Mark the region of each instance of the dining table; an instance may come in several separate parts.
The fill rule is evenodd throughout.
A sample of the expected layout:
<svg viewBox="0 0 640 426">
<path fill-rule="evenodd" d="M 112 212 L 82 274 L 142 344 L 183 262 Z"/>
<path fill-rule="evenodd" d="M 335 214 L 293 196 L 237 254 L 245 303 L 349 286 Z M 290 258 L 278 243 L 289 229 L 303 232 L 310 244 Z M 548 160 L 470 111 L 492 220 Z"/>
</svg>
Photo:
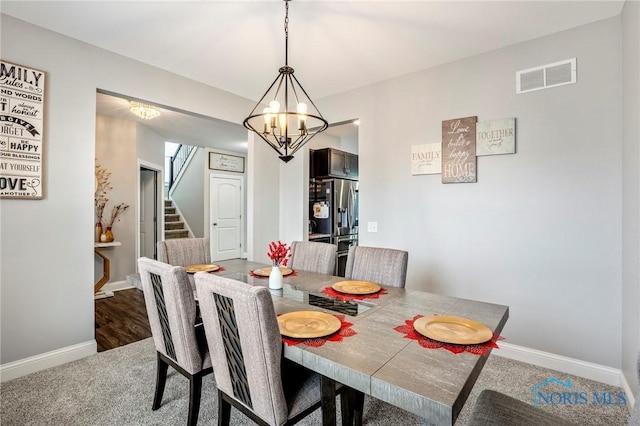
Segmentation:
<svg viewBox="0 0 640 426">
<path fill-rule="evenodd" d="M 470 393 L 494 345 L 484 348 L 481 353 L 466 350 L 452 351 L 442 347 L 425 345 L 405 332 L 418 317 L 437 315 L 467 318 L 484 325 L 497 337 L 508 319 L 509 307 L 503 305 L 436 294 L 418 290 L 381 285 L 381 291 L 371 297 L 351 298 L 338 298 L 332 290 L 334 284 L 344 281 L 344 277 L 294 270 L 291 274 L 284 276 L 282 289 L 271 290 L 275 310 L 278 315 L 301 311 L 319 311 L 338 316 L 349 328 L 344 337 L 297 342 L 293 339 L 283 339 L 283 357 L 318 373 L 323 377 L 347 386 L 363 395 L 368 395 L 412 413 L 435 425 L 453 425 Z M 268 265 L 241 259 L 214 262 L 221 268 L 212 273 L 249 284 L 268 287 L 270 279 L 253 273 Z M 335 425 L 335 386 L 323 386 L 323 392 L 332 388 L 328 395 L 323 393 L 323 425 Z"/>
</svg>

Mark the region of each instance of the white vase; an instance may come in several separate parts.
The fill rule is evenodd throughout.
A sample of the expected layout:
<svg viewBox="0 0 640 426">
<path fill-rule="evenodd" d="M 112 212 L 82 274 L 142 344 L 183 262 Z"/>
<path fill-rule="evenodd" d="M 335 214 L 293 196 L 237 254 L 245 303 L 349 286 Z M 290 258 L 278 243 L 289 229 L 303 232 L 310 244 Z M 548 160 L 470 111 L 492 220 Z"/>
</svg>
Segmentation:
<svg viewBox="0 0 640 426">
<path fill-rule="evenodd" d="M 271 272 L 269 276 L 269 288 L 272 289 L 282 289 L 283 285 L 283 276 L 279 267 L 280 266 L 273 266 Z"/>
</svg>

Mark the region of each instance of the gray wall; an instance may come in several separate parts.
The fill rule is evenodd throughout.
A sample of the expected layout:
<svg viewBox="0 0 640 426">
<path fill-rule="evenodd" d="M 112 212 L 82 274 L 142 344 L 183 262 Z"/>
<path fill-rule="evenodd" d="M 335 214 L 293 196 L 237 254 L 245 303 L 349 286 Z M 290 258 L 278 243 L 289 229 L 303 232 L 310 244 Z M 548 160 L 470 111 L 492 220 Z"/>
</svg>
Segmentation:
<svg viewBox="0 0 640 426">
<path fill-rule="evenodd" d="M 511 316 L 503 332 L 507 342 L 613 367 L 621 367 L 621 184 L 621 92 L 620 19 L 614 18 L 320 100 L 318 107 L 335 121 L 356 117 L 360 119 L 359 136 L 361 245 L 393 247 L 410 251 L 407 287 L 509 305 Z M 410 145 L 441 141 L 441 120 L 476 115 L 480 121 L 510 117 L 517 118 L 517 154 L 478 158 L 478 182 L 473 184 L 442 184 L 440 175 L 411 176 L 410 169 Z M 578 83 L 520 95 L 515 95 L 515 71 L 574 57 L 578 57 Z M 378 221 L 378 233 L 367 233 L 367 221 Z"/>
<path fill-rule="evenodd" d="M 180 179 L 175 186 L 170 195 L 179 209 L 195 237 L 201 238 L 205 236 L 204 225 L 204 193 L 205 189 L 204 176 L 204 168 L 207 152 L 202 148 L 196 148 L 196 151 L 188 166 Z"/>
<path fill-rule="evenodd" d="M 1 200 L 0 205 L 0 233 L 1 237 L 0 278 L 2 293 L 0 304 L 0 333 L 1 337 L 0 362 L 4 364 L 63 348 L 94 342 L 94 305 L 93 294 L 94 272 L 94 207 L 93 203 L 96 126 L 96 90 L 101 89 L 163 104 L 236 123 L 240 123 L 254 102 L 105 51 L 4 15 L 0 15 L 0 49 L 3 59 L 47 72 L 47 84 L 44 137 L 44 183 L 45 198 L 41 200 Z"/>
<path fill-rule="evenodd" d="M 622 293 L 622 304 L 623 308 L 622 327 L 623 339 L 622 366 L 632 389 L 637 389 L 638 385 L 636 370 L 636 355 L 640 347 L 640 193 L 640 1 L 626 1 L 622 14 L 622 83 L 623 91 L 622 100 L 623 118 L 622 122 L 623 136 L 623 161 L 622 192 L 623 212 L 622 220 L 623 248 L 622 266 L 623 270 Z"/>
</svg>

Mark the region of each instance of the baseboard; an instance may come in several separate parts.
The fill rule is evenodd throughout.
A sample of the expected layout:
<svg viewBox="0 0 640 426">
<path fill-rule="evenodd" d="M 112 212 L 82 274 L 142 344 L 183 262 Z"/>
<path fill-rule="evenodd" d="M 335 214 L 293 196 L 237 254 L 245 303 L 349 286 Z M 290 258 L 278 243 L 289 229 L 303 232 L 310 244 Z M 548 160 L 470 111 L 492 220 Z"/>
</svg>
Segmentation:
<svg viewBox="0 0 640 426">
<path fill-rule="evenodd" d="M 90 356 L 97 353 L 97 344 L 95 339 L 87 342 L 63 348 L 9 363 L 0 365 L 0 382 L 4 382 L 36 372 Z"/>
<path fill-rule="evenodd" d="M 601 365 L 580 360 L 533 349 L 503 342 L 499 342 L 500 349 L 492 351 L 492 354 L 515 360 L 524 362 L 542 367 L 551 369 L 614 386 L 622 387 L 622 380 L 624 377 L 621 370 Z"/>
<path fill-rule="evenodd" d="M 132 288 L 136 288 L 126 281 L 117 281 L 115 282 L 110 282 L 104 285 L 101 289 L 102 292 L 110 292 L 128 289 Z"/>
<path fill-rule="evenodd" d="M 631 388 L 623 373 L 622 375 L 621 373 L 621 387 L 625 393 L 627 400 L 627 404 L 630 410 L 635 406 L 635 399 L 634 392 Z"/>
</svg>

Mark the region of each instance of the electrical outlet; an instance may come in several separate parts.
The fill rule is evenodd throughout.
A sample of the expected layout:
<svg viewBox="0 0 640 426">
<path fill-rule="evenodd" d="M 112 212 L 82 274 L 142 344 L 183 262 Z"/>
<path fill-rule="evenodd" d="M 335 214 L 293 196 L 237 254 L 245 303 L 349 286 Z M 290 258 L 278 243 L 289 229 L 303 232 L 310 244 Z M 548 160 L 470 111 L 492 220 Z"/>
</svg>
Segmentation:
<svg viewBox="0 0 640 426">
<path fill-rule="evenodd" d="M 367 224 L 367 228 L 368 232 L 377 232 L 377 222 L 368 222 Z"/>
</svg>

